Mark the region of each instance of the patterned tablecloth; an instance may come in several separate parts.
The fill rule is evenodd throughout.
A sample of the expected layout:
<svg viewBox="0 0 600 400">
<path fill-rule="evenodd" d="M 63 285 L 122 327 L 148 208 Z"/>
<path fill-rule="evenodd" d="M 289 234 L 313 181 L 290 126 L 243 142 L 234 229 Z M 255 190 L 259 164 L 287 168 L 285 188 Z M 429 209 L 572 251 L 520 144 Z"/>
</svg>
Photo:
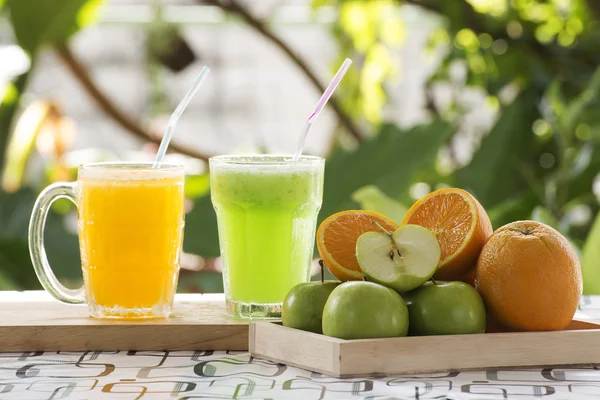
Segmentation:
<svg viewBox="0 0 600 400">
<path fill-rule="evenodd" d="M 132 351 L 128 352 L 35 352 L 11 354 L 0 354 L 0 399 L 139 399 L 355 399 L 446 399 L 450 400 L 515 399 L 600 399 L 600 363 L 578 368 L 550 368 L 521 370 L 505 369 L 485 371 L 342 380 L 253 358 L 248 353 L 200 351 L 191 352 Z M 600 322 L 600 297 L 587 297 L 582 300 L 583 315 Z"/>
</svg>

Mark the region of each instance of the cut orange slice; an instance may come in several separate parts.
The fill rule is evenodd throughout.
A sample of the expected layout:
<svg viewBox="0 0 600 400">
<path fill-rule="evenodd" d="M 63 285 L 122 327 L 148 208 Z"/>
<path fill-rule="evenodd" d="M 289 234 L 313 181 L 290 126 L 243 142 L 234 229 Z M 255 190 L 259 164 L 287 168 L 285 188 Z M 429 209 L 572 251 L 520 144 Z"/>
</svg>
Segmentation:
<svg viewBox="0 0 600 400">
<path fill-rule="evenodd" d="M 471 194 L 464 190 L 456 188 L 443 188 L 429 194 L 417 201 L 408 211 L 401 224 L 415 224 L 420 225 L 430 230 L 436 235 L 441 247 L 441 257 L 440 264 L 434 276 L 438 279 L 449 280 L 463 280 L 468 273 L 474 268 L 478 257 L 484 245 L 492 234 L 493 230 L 489 217 L 483 207 Z"/>
<path fill-rule="evenodd" d="M 364 277 L 356 257 L 356 242 L 363 233 L 371 231 L 380 231 L 374 223 L 378 223 L 388 231 L 393 232 L 399 227 L 397 223 L 382 215 L 371 211 L 355 210 L 347 210 L 332 215 L 322 222 L 317 231 L 316 240 L 319 253 L 329 271 L 341 281 L 360 280 Z"/>
</svg>

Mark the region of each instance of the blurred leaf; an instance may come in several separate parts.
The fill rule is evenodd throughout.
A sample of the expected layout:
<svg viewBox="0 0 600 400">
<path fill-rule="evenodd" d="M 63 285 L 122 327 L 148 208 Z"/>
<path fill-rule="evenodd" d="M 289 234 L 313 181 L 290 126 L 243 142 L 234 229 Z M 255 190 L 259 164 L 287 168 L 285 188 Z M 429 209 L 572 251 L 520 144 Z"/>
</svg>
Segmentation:
<svg viewBox="0 0 600 400">
<path fill-rule="evenodd" d="M 5 191 L 12 192 L 18 190 L 21 186 L 26 164 L 33 149 L 35 142 L 51 111 L 52 104 L 42 101 L 36 101 L 27 107 L 19 119 L 12 135 L 6 151 L 6 163 L 2 178 L 2 186 Z"/>
<path fill-rule="evenodd" d="M 495 206 L 530 187 L 527 180 L 523 176 L 523 165 L 533 169 L 538 167 L 538 159 L 532 125 L 537 118 L 536 102 L 537 98 L 533 91 L 525 91 L 510 105 L 503 110 L 496 124 L 488 135 L 483 139 L 480 147 L 469 164 L 457 172 L 456 185 L 467 189 L 477 197 L 484 207 L 490 208 Z"/>
<path fill-rule="evenodd" d="M 587 169 L 590 165 L 594 151 L 594 147 L 592 143 L 586 143 L 579 151 L 575 160 L 571 168 L 568 172 L 568 178 L 572 179 L 577 177 Z"/>
<path fill-rule="evenodd" d="M 316 10 L 321 7 L 329 5 L 330 1 L 331 0 L 312 0 L 311 5 L 312 10 Z"/>
<path fill-rule="evenodd" d="M 193 293 L 223 293 L 223 281 L 222 274 L 214 271 L 205 271 L 187 272 L 182 270 L 180 273 L 180 277 L 178 285 L 178 292 Z"/>
<path fill-rule="evenodd" d="M 0 192 L 0 271 L 11 279 L 17 284 L 25 288 L 40 288 L 29 257 L 28 242 L 28 228 L 31 212 L 37 195 L 29 189 L 24 189 L 12 194 Z M 44 243 L 50 264 L 58 277 L 73 279 L 81 279 L 81 265 L 79 255 L 79 246 L 77 236 L 70 233 L 65 229 L 62 216 L 50 211 L 46 222 Z"/>
<path fill-rule="evenodd" d="M 184 239 L 184 251 L 190 253 L 200 255 L 206 258 L 220 256 L 216 215 L 209 195 L 194 199 L 193 206 L 190 212 L 186 215 Z"/>
<path fill-rule="evenodd" d="M 572 134 L 574 132 L 578 122 L 580 121 L 581 117 L 590 104 L 596 100 L 600 91 L 600 67 L 594 73 L 585 88 L 578 97 L 571 101 L 560 116 L 561 124 L 565 132 Z"/>
<path fill-rule="evenodd" d="M 0 238 L 8 239 L 19 238 L 27 238 L 29 219 L 35 199 L 34 193 L 30 189 L 26 189 L 13 194 L 0 191 Z"/>
<path fill-rule="evenodd" d="M 546 95 L 545 99 L 550 110 L 554 115 L 559 116 L 565 114 L 567 106 L 566 101 L 564 98 L 561 88 L 562 83 L 558 80 L 553 80 L 548 86 Z"/>
<path fill-rule="evenodd" d="M 430 124 L 418 126 L 409 130 L 402 130 L 392 124 L 384 124 L 379 134 L 373 138 L 365 141 L 354 151 L 350 152 L 340 149 L 328 158 L 325 169 L 324 190 L 324 199 L 319 218 L 321 220 L 338 211 L 357 207 L 352 199 L 352 194 L 361 187 L 368 185 L 374 185 L 387 195 L 393 198 L 399 198 L 406 192 L 417 177 L 424 171 L 434 169 L 436 157 L 441 146 L 447 142 L 453 131 L 452 127 L 443 121 L 438 120 Z"/>
<path fill-rule="evenodd" d="M 570 200 L 581 196 L 585 196 L 589 194 L 592 188 L 594 180 L 600 168 L 600 151 L 599 147 L 587 143 L 580 151 L 582 154 L 585 150 L 587 146 L 592 149 L 589 162 L 586 160 L 581 161 L 581 158 L 587 158 L 587 155 L 580 155 L 576 158 L 574 169 L 575 169 L 565 182 L 566 187 Z M 586 167 L 580 171 L 580 167 Z M 578 174 L 575 176 L 575 172 Z"/>
<path fill-rule="evenodd" d="M 75 32 L 96 20 L 101 5 L 104 0 L 6 0 L 6 5 L 9 11 L 10 17 L 15 35 L 20 46 L 32 56 L 40 47 L 46 44 L 56 44 L 65 42 Z"/>
<path fill-rule="evenodd" d="M 185 197 L 194 199 L 205 195 L 209 192 L 210 186 L 209 174 L 208 173 L 201 175 L 187 175 L 185 179 Z"/>
<path fill-rule="evenodd" d="M 71 217 L 76 218 L 74 214 L 63 216 L 51 210 L 48 215 L 47 223 L 45 229 L 45 239 L 44 241 L 49 262 L 58 277 L 65 278 L 70 281 L 82 281 L 82 276 L 81 261 L 80 257 L 78 236 L 68 231 L 65 227 L 65 218 Z M 68 200 L 64 199 L 59 201 L 67 202 Z"/>
<path fill-rule="evenodd" d="M 566 102 L 561 91 L 561 82 L 557 80 L 553 80 L 548 86 L 545 96 L 541 99 L 540 106 L 541 113 L 545 119 L 549 124 L 551 128 L 550 133 L 559 134 L 558 138 L 561 140 L 566 137 L 563 128 L 564 126 L 558 117 L 564 114 L 567 107 Z"/>
<path fill-rule="evenodd" d="M 19 106 L 21 96 L 24 91 L 31 74 L 31 70 L 17 77 L 13 82 L 9 83 L 0 103 L 0 169 L 4 166 L 5 160 L 5 153 L 11 128 L 13 124 L 13 119 Z"/>
<path fill-rule="evenodd" d="M 559 228 L 559 222 L 553 214 L 546 208 L 538 205 L 533 210 L 531 215 L 531 219 L 545 224 L 550 226 L 558 230 Z"/>
<path fill-rule="evenodd" d="M 397 223 L 401 222 L 408 209 L 406 206 L 386 195 L 377 186 L 369 185 L 359 189 L 352 194 L 352 199 L 356 202 L 360 204 L 361 209 L 377 212 L 388 217 Z"/>
<path fill-rule="evenodd" d="M 0 291 L 13 290 L 20 290 L 24 289 L 23 287 L 17 284 L 0 270 Z M 0 261 L 0 266 L 3 265 L 4 261 Z"/>
<path fill-rule="evenodd" d="M 6 281 L 4 284 L 12 287 L 11 290 L 36 289 L 42 288 L 34 272 L 30 259 L 27 242 L 21 237 L 9 238 L 0 238 L 0 272 Z"/>
<path fill-rule="evenodd" d="M 196 61 L 196 56 L 187 41 L 182 35 L 177 26 L 172 24 L 154 21 L 150 26 L 146 43 L 148 48 L 148 56 L 155 60 L 172 71 L 176 73 L 181 71 L 191 64 Z"/>
<path fill-rule="evenodd" d="M 524 220 L 530 218 L 533 210 L 540 200 L 533 192 L 528 190 L 511 197 L 491 208 L 486 209 L 494 228 L 497 229 L 504 225 L 517 220 Z"/>
<path fill-rule="evenodd" d="M 598 213 L 583 250 L 582 261 L 582 269 L 584 285 L 583 293 L 588 295 L 591 294 L 600 294 L 600 213 Z"/>
</svg>

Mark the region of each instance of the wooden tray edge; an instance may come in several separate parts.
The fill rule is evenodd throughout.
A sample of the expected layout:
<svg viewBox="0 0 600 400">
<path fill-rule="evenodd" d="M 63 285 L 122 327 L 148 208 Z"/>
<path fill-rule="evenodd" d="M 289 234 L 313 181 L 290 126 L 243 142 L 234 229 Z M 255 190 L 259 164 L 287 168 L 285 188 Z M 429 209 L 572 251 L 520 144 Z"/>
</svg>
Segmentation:
<svg viewBox="0 0 600 400">
<path fill-rule="evenodd" d="M 600 364 L 600 351 L 589 347 L 590 351 L 586 351 L 585 361 L 577 360 L 570 362 L 565 362 L 562 356 L 561 361 L 542 363 L 526 363 L 527 353 L 522 354 L 523 363 L 494 364 L 463 368 L 420 368 L 412 368 L 408 366 L 396 367 L 392 370 L 374 368 L 368 371 L 354 372 L 352 368 L 343 365 L 342 358 L 347 356 L 349 351 L 353 351 L 356 346 L 366 345 L 365 355 L 361 357 L 354 355 L 354 362 L 368 365 L 370 357 L 377 357 L 376 351 L 380 350 L 381 344 L 392 342 L 385 354 L 394 353 L 394 342 L 410 340 L 415 344 L 439 341 L 440 338 L 452 341 L 461 340 L 468 341 L 472 340 L 474 335 L 462 335 L 398 338 L 384 339 L 367 339 L 350 341 L 332 338 L 283 326 L 279 324 L 270 322 L 261 322 L 268 325 L 269 338 L 262 338 L 257 332 L 254 323 L 250 324 L 249 348 L 252 356 L 332 376 L 338 378 L 349 378 L 371 376 L 387 376 L 460 371 L 492 370 L 505 368 L 520 369 L 561 366 L 586 366 Z M 295 341 L 301 341 L 304 336 L 309 335 L 314 340 L 320 339 L 334 344 L 332 357 L 338 361 L 330 368 L 324 367 L 317 356 L 310 356 L 318 362 L 312 363 L 302 362 L 308 358 L 299 352 L 289 351 L 283 356 L 269 351 L 277 346 L 267 347 L 265 351 L 257 351 L 256 344 L 266 340 L 272 344 L 278 340 L 278 333 L 285 331 L 289 335 L 297 336 Z M 571 344 L 565 348 L 573 348 L 574 338 L 585 337 L 589 343 L 600 343 L 600 325 L 589 321 L 575 321 L 584 325 L 597 327 L 584 329 L 546 332 L 512 332 L 476 334 L 479 341 L 485 338 L 493 338 L 493 342 L 504 341 L 504 347 L 507 340 L 516 339 L 521 342 L 531 341 L 531 335 L 536 334 L 536 339 L 543 338 L 553 341 L 560 341 L 563 336 L 571 339 Z M 374 343 L 375 353 L 369 355 L 370 345 Z M 556 351 L 553 347 L 547 351 Z M 485 350 L 477 354 L 485 354 Z M 584 342 L 580 346 L 587 346 Z M 536 352 L 542 351 L 538 347 Z"/>
<path fill-rule="evenodd" d="M 330 375 L 339 374 L 340 346 L 342 340 L 282 326 L 281 324 L 272 322 L 250 322 L 249 349 L 251 355 L 259 358 L 263 358 L 277 363 L 295 366 L 306 369 L 307 363 L 312 365 L 311 370 Z M 277 352 L 285 355 L 280 357 L 272 355 Z M 296 340 L 299 332 L 303 336 L 300 340 Z M 304 361 L 296 362 L 296 358 Z"/>
</svg>

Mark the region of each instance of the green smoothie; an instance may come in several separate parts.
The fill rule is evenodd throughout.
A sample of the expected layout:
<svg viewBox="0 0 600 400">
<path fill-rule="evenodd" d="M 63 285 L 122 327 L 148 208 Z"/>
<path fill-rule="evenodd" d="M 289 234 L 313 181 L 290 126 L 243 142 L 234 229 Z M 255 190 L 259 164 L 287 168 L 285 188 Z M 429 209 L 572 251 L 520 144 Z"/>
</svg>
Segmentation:
<svg viewBox="0 0 600 400">
<path fill-rule="evenodd" d="M 289 291 L 294 285 L 309 280 L 317 216 L 322 200 L 324 160 L 316 157 L 303 157 L 294 163 L 278 156 L 224 156 L 210 159 L 212 201 L 217 214 L 224 283 L 227 300 L 235 306 L 228 309 L 237 309 L 233 313 L 242 316 L 277 316 L 261 314 L 261 304 L 271 308 L 275 313 Z M 238 303 L 247 307 L 238 307 Z"/>
</svg>

